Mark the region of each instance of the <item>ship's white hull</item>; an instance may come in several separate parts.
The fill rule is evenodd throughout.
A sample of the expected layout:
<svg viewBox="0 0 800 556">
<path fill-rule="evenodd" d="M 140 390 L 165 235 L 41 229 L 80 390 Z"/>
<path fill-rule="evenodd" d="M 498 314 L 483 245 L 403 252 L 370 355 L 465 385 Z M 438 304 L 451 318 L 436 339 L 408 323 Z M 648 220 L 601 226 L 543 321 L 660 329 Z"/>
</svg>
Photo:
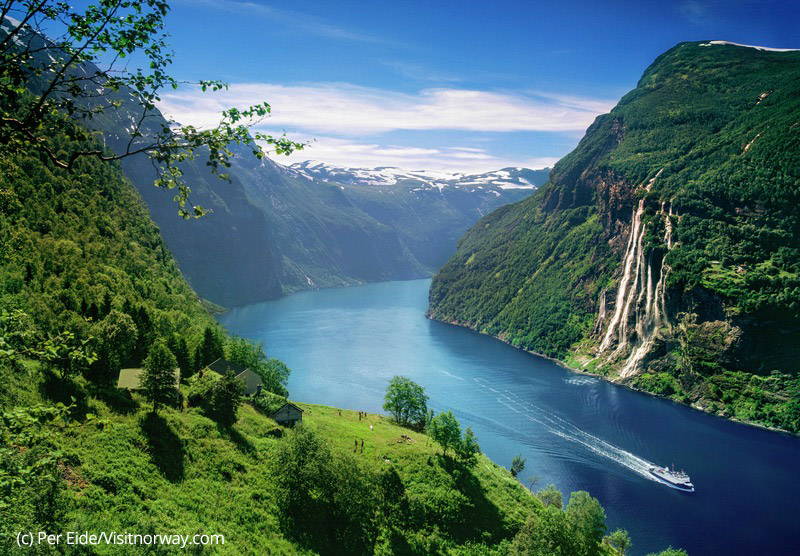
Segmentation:
<svg viewBox="0 0 800 556">
<path fill-rule="evenodd" d="M 671 488 L 685 492 L 695 492 L 695 489 L 693 485 L 679 484 L 673 483 L 651 470 L 650 474 L 660 482 L 670 487 Z"/>
</svg>

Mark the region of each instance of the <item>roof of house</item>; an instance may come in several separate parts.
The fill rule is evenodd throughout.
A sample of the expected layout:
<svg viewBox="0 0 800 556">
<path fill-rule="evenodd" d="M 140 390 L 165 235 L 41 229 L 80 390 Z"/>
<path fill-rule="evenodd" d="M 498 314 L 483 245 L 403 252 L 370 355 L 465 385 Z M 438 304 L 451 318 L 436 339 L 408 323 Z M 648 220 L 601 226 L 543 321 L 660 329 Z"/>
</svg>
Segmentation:
<svg viewBox="0 0 800 556">
<path fill-rule="evenodd" d="M 127 368 L 121 370 L 119 375 L 117 387 L 123 389 L 136 390 L 141 388 L 141 379 L 145 369 L 139 368 Z M 180 381 L 180 369 L 176 368 L 174 372 L 176 389 L 179 385 Z"/>
<path fill-rule="evenodd" d="M 283 405 L 277 410 L 273 413 L 273 416 L 276 415 L 287 406 L 291 407 L 297 410 L 302 413 L 303 413 L 303 409 L 299 407 L 291 402 L 288 402 Z"/>
<path fill-rule="evenodd" d="M 238 376 L 247 369 L 241 366 L 231 362 L 223 358 L 219 358 L 207 366 L 207 370 L 208 369 L 217 373 L 217 374 L 224 375 L 229 371 L 227 370 L 233 371 L 234 374 Z"/>
</svg>

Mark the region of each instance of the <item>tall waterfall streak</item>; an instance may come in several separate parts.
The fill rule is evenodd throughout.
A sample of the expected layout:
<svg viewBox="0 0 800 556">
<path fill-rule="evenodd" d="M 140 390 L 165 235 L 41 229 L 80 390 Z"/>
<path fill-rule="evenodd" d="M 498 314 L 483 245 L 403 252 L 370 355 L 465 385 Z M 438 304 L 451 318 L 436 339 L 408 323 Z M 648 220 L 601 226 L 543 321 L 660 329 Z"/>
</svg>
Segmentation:
<svg viewBox="0 0 800 556">
<path fill-rule="evenodd" d="M 649 318 L 651 314 L 651 310 L 653 295 L 652 268 L 652 251 L 649 255 L 647 270 L 647 295 L 645 308 L 646 312 L 645 317 Z"/>
<path fill-rule="evenodd" d="M 605 320 L 607 311 L 606 304 L 606 294 L 607 288 L 604 288 L 600 293 L 599 300 L 599 304 L 598 315 L 596 320 L 592 331 L 592 335 L 599 333 L 602 329 L 602 325 Z"/>
<path fill-rule="evenodd" d="M 668 250 L 672 248 L 672 223 L 671 218 L 673 214 L 672 203 L 670 203 L 669 213 L 665 217 L 665 233 L 664 242 L 667 246 Z M 663 204 L 662 206 L 662 213 L 663 211 Z"/>
<path fill-rule="evenodd" d="M 620 378 L 626 378 L 634 374 L 639 368 L 640 364 L 653 347 L 662 327 L 671 327 L 667 317 L 665 303 L 666 279 L 670 268 L 665 263 L 665 257 L 663 257 L 660 264 L 659 275 L 652 298 L 648 295 L 647 305 L 644 318 L 639 320 L 640 313 L 637 313 L 636 329 L 637 333 L 637 343 L 625 363 L 620 373 Z M 672 231 L 670 223 L 670 215 L 664 214 L 666 230 L 665 241 L 669 249 L 672 245 L 671 238 Z M 652 257 L 648 264 L 648 273 L 651 273 Z"/>
<path fill-rule="evenodd" d="M 644 281 L 639 278 L 643 275 L 644 269 L 643 241 L 645 229 L 645 225 L 640 225 L 639 232 L 635 247 L 634 255 L 637 262 L 633 284 L 629 292 L 620 320 L 618 336 L 618 344 L 614 354 L 622 352 L 628 347 L 628 326 L 630 317 L 631 309 L 634 305 L 634 301 L 637 297 L 640 285 Z M 639 202 L 643 213 L 643 206 L 644 200 Z"/>
<path fill-rule="evenodd" d="M 641 221 L 641 217 L 644 210 L 644 200 L 641 199 L 637 208 L 633 210 L 631 230 L 624 258 L 624 269 L 617 293 L 614 310 L 612 317 L 598 351 L 603 352 L 611 345 L 612 339 L 622 316 L 623 306 L 624 306 L 632 268 L 636 250 L 637 238 Z"/>
<path fill-rule="evenodd" d="M 627 346 L 627 328 L 630 309 L 639 283 L 644 281 L 643 269 L 642 244 L 645 228 L 642 223 L 642 218 L 644 211 L 644 197 L 633 211 L 631 231 L 623 259 L 624 263 L 623 275 L 619 284 L 613 314 L 603 339 L 599 347 L 598 353 L 602 353 L 611 346 L 615 333 L 617 334 L 619 344 L 614 354 Z M 645 187 L 648 193 L 659 176 L 665 170 L 662 168 L 650 179 Z M 629 293 L 629 289 L 634 258 L 637 262 L 634 283 Z"/>
</svg>

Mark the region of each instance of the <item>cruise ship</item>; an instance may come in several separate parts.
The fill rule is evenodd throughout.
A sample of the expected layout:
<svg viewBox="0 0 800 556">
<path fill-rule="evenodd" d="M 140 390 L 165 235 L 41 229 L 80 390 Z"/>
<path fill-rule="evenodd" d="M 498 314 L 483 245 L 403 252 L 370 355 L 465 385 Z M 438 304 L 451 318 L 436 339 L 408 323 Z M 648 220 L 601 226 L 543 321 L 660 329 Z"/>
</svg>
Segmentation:
<svg viewBox="0 0 800 556">
<path fill-rule="evenodd" d="M 663 483 L 673 488 L 686 492 L 694 492 L 695 490 L 694 486 L 691 482 L 690 478 L 684 471 L 675 471 L 673 464 L 673 469 L 657 467 L 651 467 L 649 470 L 650 474 Z"/>
</svg>

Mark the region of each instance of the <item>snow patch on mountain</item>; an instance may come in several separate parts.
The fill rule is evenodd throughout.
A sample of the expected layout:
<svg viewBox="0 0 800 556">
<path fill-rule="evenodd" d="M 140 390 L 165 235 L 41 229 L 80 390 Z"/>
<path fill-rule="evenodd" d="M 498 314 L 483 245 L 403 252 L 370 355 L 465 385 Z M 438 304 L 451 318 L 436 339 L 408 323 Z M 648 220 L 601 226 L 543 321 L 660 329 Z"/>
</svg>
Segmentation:
<svg viewBox="0 0 800 556">
<path fill-rule="evenodd" d="M 785 49 L 768 47 L 752 45 L 748 45 L 731 42 L 729 41 L 716 40 L 706 43 L 698 45 L 700 46 L 723 45 L 727 45 L 751 48 L 764 51 L 785 52 L 800 51 L 800 49 Z"/>
<path fill-rule="evenodd" d="M 407 170 L 395 167 L 357 168 L 345 168 L 332 166 L 318 161 L 306 161 L 286 166 L 287 170 L 307 178 L 356 186 L 385 186 L 408 185 L 413 186 L 415 191 L 450 188 L 495 189 L 527 189 L 534 190 L 546 180 L 547 170 L 532 170 L 527 168 L 515 167 L 506 168 L 482 174 L 469 174 L 422 170 Z"/>
</svg>

